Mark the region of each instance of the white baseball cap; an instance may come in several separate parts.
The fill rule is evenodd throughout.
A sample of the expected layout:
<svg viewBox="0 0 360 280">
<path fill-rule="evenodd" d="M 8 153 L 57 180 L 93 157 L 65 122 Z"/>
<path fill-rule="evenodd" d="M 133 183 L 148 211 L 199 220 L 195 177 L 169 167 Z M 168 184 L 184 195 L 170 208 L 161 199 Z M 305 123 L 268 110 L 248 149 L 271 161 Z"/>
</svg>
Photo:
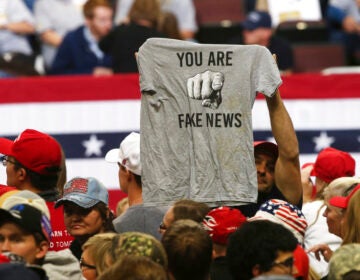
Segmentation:
<svg viewBox="0 0 360 280">
<path fill-rule="evenodd" d="M 108 151 L 105 157 L 105 161 L 112 163 L 119 163 L 133 173 L 137 175 L 141 176 L 140 148 L 140 134 L 135 132 L 131 132 L 120 144 L 119 148 Z"/>
</svg>

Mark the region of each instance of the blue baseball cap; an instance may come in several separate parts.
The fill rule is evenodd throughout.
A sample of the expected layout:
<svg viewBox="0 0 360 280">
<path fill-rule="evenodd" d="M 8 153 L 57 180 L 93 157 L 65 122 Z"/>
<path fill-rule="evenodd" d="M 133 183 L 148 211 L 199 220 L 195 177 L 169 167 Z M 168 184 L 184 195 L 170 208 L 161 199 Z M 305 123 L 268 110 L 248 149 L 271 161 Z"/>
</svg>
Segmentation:
<svg viewBox="0 0 360 280">
<path fill-rule="evenodd" d="M 99 181 L 95 178 L 91 177 L 75 177 L 65 184 L 64 188 L 63 197 L 55 203 L 55 208 L 59 207 L 62 204 L 67 201 L 72 202 L 83 208 L 90 208 L 97 204 L 97 203 L 102 202 L 108 205 L 108 191 L 106 187 Z"/>
<path fill-rule="evenodd" d="M 266 12 L 258 11 L 253 11 L 248 14 L 247 18 L 243 21 L 242 25 L 243 29 L 248 30 L 254 30 L 261 27 L 266 28 L 271 28 L 272 24 L 272 22 L 270 14 Z"/>
</svg>

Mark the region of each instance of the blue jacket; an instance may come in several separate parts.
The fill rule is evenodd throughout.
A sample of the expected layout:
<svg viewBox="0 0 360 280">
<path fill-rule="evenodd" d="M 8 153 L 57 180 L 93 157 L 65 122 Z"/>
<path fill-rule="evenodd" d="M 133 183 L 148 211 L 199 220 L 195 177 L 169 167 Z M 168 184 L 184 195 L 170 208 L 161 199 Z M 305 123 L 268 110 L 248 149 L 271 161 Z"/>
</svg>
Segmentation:
<svg viewBox="0 0 360 280">
<path fill-rule="evenodd" d="M 103 59 L 98 59 L 94 53 L 90 49 L 89 44 L 84 35 L 84 25 L 78 28 L 68 33 L 67 33 L 58 49 L 57 53 L 52 66 L 49 72 L 51 74 L 91 74 L 94 68 L 98 66 L 112 68 L 112 60 L 110 56 L 105 54 Z"/>
</svg>

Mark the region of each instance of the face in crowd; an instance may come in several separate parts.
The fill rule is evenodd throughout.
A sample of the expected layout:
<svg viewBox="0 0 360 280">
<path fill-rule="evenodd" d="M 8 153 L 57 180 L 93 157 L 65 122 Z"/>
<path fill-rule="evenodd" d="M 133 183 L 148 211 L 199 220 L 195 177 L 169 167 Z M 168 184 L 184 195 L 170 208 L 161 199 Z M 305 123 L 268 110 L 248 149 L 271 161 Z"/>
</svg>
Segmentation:
<svg viewBox="0 0 360 280">
<path fill-rule="evenodd" d="M 258 190 L 260 192 L 269 192 L 274 185 L 275 183 L 274 174 L 276 159 L 269 155 L 260 151 L 255 151 L 255 163 L 257 172 Z"/>
<path fill-rule="evenodd" d="M 1 253 L 11 253 L 19 256 L 23 258 L 27 264 L 39 264 L 40 260 L 44 258 L 46 253 L 48 250 L 48 243 L 39 235 L 37 236 L 34 234 L 26 231 L 16 223 L 8 222 L 0 224 L 0 245 Z"/>
<path fill-rule="evenodd" d="M 104 225 L 105 219 L 102 215 L 99 208 L 99 204 L 89 208 L 84 208 L 74 203 L 66 201 L 68 202 L 64 202 L 64 220 L 68 233 L 76 239 L 81 240 L 86 240 L 91 236 L 105 231 Z"/>
</svg>

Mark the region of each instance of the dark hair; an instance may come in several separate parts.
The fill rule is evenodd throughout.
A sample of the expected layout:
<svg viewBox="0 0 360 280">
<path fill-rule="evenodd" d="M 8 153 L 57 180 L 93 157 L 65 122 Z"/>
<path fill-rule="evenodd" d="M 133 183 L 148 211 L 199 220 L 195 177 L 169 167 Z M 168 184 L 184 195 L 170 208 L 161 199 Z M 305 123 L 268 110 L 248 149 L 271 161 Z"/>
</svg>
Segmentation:
<svg viewBox="0 0 360 280">
<path fill-rule="evenodd" d="M 162 238 L 162 242 L 168 257 L 168 266 L 169 272 L 173 274 L 174 278 L 178 280 L 199 280 L 208 279 L 212 257 L 212 242 L 210 237 L 206 231 L 197 223 L 194 221 L 185 219 L 174 222 L 166 231 Z"/>
<path fill-rule="evenodd" d="M 197 202 L 192 200 L 186 199 L 181 199 L 183 200 L 176 201 L 173 206 L 174 221 L 176 221 L 182 219 L 189 219 L 199 223 L 202 222 L 205 217 L 210 210 L 210 207 L 206 204 L 201 202 Z"/>
<path fill-rule="evenodd" d="M 44 191 L 53 190 L 57 191 L 57 184 L 59 176 L 59 173 L 61 169 L 60 167 L 54 167 L 53 170 L 54 171 L 52 175 L 43 175 L 35 172 L 24 166 L 19 162 L 15 159 L 14 169 L 17 171 L 21 168 L 25 169 L 27 176 L 28 176 L 32 186 L 40 191 Z"/>
<path fill-rule="evenodd" d="M 104 222 L 104 231 L 107 232 L 115 232 L 115 229 L 112 221 L 115 217 L 114 215 L 107 205 L 103 202 L 98 202 L 94 207 L 93 205 L 93 209 L 96 209 L 99 213 L 101 217 Z"/>
<path fill-rule="evenodd" d="M 360 278 L 360 271 L 356 270 L 352 270 L 346 273 L 342 276 L 342 280 L 359 280 Z M 349 257 L 351 257 L 350 255 Z"/>
<path fill-rule="evenodd" d="M 230 236 L 226 255 L 230 271 L 235 280 L 248 280 L 254 277 L 252 270 L 257 264 L 261 272 L 266 272 L 271 269 L 273 263 L 276 259 L 279 251 L 290 252 L 294 251 L 297 245 L 297 240 L 291 232 L 283 226 L 266 220 L 256 220 L 258 221 L 247 222 L 242 225 L 239 229 Z"/>
</svg>

